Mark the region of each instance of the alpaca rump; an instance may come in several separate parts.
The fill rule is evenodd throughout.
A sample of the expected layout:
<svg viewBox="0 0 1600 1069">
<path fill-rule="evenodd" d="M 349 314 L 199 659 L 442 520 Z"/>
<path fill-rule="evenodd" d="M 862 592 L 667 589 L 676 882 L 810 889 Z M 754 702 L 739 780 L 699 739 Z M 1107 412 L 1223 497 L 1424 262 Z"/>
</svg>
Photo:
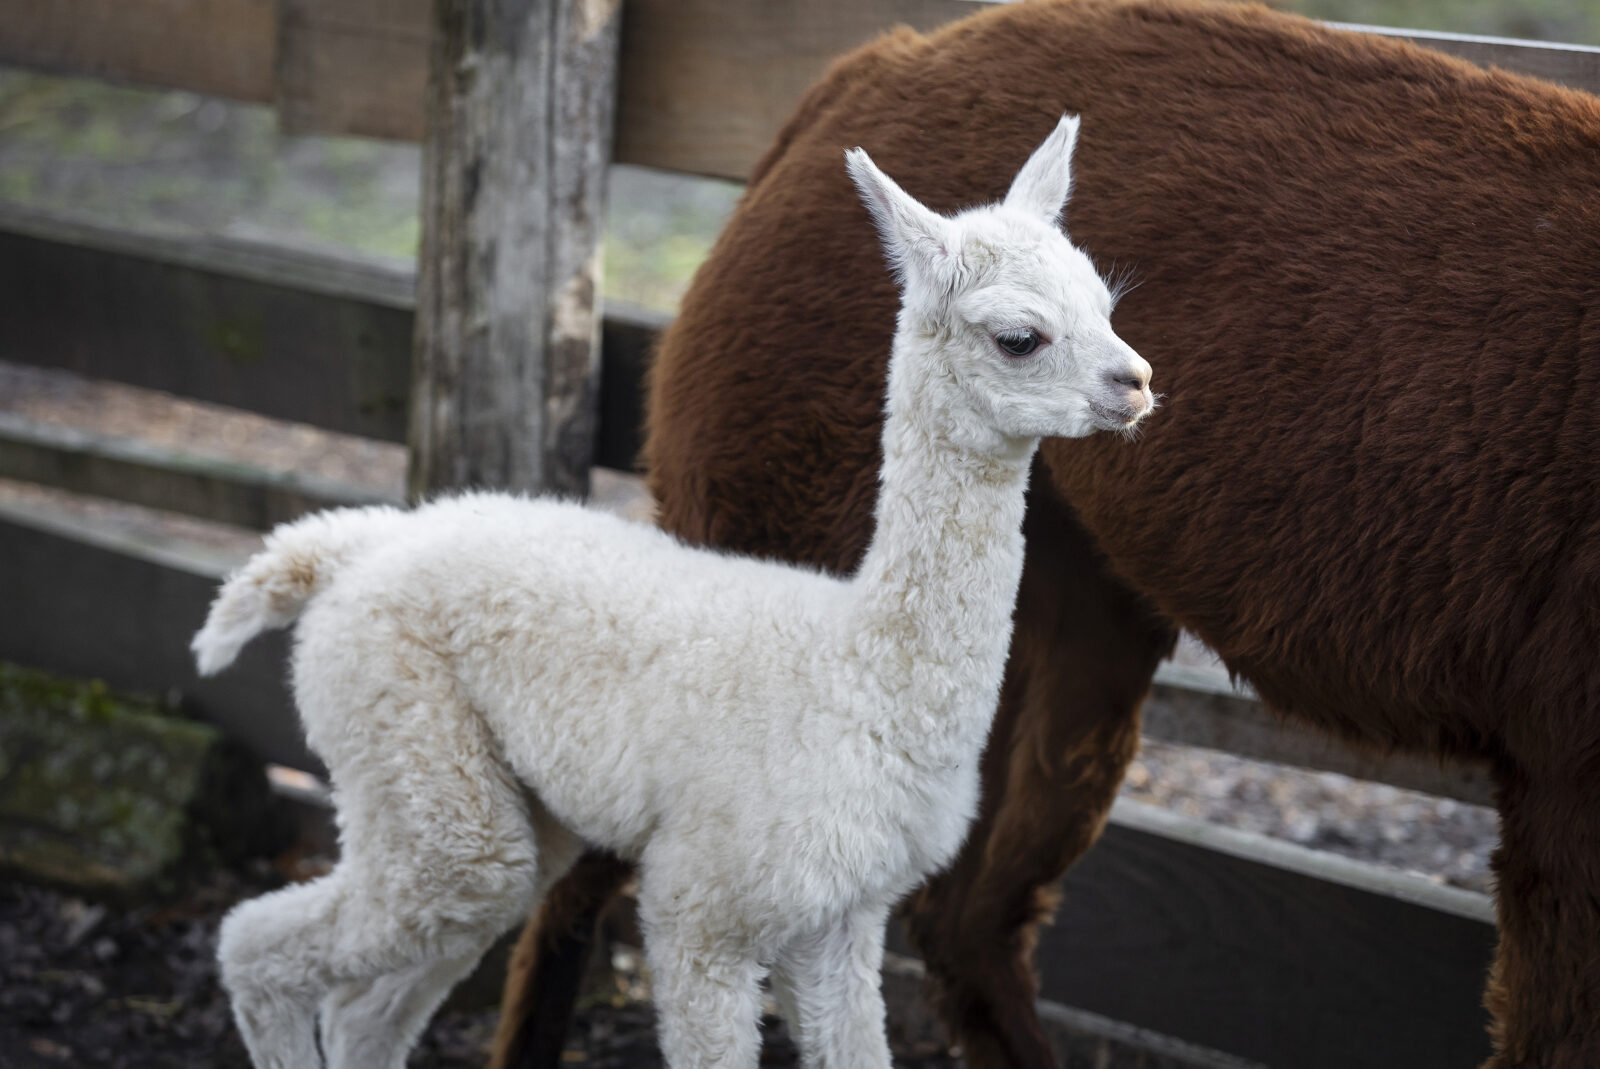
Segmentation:
<svg viewBox="0 0 1600 1069">
<path fill-rule="evenodd" d="M 1600 514 L 1600 103 L 1592 97 L 1263 9 L 1170 0 L 1079 0 L 999 6 L 930 36 L 896 32 L 839 61 L 807 96 L 770 151 L 664 337 L 653 372 L 646 457 L 663 525 L 686 540 L 849 572 L 872 532 L 877 416 L 893 292 L 829 161 L 858 140 L 935 209 L 998 193 L 1023 144 L 1064 108 L 1086 115 L 1085 145 L 1067 220 L 1074 235 L 1134 284 L 1114 314 L 1118 332 L 1160 368 L 1166 406 L 1134 449 L 1108 436 L 1046 443 L 1029 502 L 1026 562 L 1001 706 L 983 763 L 985 804 L 964 851 L 918 896 L 909 919 L 952 1031 L 972 1065 L 1047 1067 L 1053 1061 L 1035 1016 L 1027 952 L 1054 879 L 1095 840 L 1137 739 L 1137 708 L 1179 625 L 1194 630 L 1277 710 L 1366 745 L 1489 757 L 1499 776 L 1503 842 L 1496 859 L 1502 944 L 1487 998 L 1495 1017 L 1496 1068 L 1600 1066 Z M 515 1021 L 503 1026 L 499 1059 L 516 1054 Z"/>
<path fill-rule="evenodd" d="M 854 577 L 686 547 L 667 534 L 565 503 L 474 493 L 402 513 L 391 509 L 335 510 L 286 525 L 220 592 L 193 646 L 203 672 L 220 671 L 259 630 L 296 621 L 293 686 L 309 745 L 328 766 L 341 828 L 342 859 L 328 877 L 239 905 L 224 922 L 218 954 L 238 1025 L 258 1069 L 319 1066 L 318 1029 L 329 1066 L 398 1067 L 429 1015 L 498 934 L 527 912 L 590 842 L 640 863 L 640 910 L 668 1064 L 752 1069 L 759 1057 L 759 980 L 767 971 L 811 1065 L 889 1069 L 878 977 L 887 911 L 958 849 L 977 804 L 978 756 L 995 706 L 1022 562 L 1024 491 L 1040 437 L 1130 430 L 1153 406 L 1147 364 L 1110 329 L 1111 295 L 1091 263 L 1055 226 L 1068 190 L 1077 119 L 1064 118 L 1021 168 L 1000 204 L 940 217 L 906 194 L 856 148 L 846 163 L 904 289 L 890 363 L 876 532 Z"/>
</svg>

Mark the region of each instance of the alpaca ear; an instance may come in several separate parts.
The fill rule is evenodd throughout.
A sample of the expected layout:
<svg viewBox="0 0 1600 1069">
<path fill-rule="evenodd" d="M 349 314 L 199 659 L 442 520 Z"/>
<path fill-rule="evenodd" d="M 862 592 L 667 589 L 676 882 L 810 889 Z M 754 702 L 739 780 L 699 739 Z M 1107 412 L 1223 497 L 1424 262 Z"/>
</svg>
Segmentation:
<svg viewBox="0 0 1600 1069">
<path fill-rule="evenodd" d="M 1004 201 L 1006 207 L 1030 212 L 1043 217 L 1053 225 L 1058 223 L 1069 196 L 1072 182 L 1071 160 L 1079 128 L 1079 116 L 1064 114 L 1057 126 L 1018 172 Z"/>
<path fill-rule="evenodd" d="M 914 264 L 923 269 L 937 268 L 949 261 L 952 245 L 950 229 L 945 219 L 922 204 L 903 190 L 876 166 L 865 151 L 858 147 L 846 152 L 847 169 L 876 225 L 889 260 L 897 273 L 903 274 L 907 267 Z"/>
</svg>

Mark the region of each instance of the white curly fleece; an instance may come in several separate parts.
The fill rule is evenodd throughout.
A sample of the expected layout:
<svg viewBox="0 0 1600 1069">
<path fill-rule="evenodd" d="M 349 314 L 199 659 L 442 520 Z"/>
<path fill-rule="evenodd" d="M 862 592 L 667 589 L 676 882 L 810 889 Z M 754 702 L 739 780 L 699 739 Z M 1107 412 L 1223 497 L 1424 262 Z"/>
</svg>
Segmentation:
<svg viewBox="0 0 1600 1069">
<path fill-rule="evenodd" d="M 1066 119 L 1023 169 L 1005 203 L 947 219 L 926 211 L 856 151 L 848 162 L 906 285 L 891 367 L 876 535 L 860 572 L 850 579 L 684 547 L 663 533 L 567 503 L 472 493 L 416 509 L 335 510 L 285 526 L 222 591 L 194 645 L 203 672 L 222 669 L 253 634 L 298 616 L 293 684 L 308 740 L 333 777 L 344 855 L 330 876 L 240 905 L 225 922 L 219 954 L 239 1025 L 259 1069 L 318 1066 L 318 1011 L 328 1065 L 397 1067 L 438 1002 L 498 934 L 525 916 L 587 841 L 640 861 L 639 901 L 668 1063 L 674 1067 L 756 1065 L 760 977 L 768 971 L 811 1066 L 889 1066 L 877 978 L 890 906 L 956 852 L 976 807 L 978 759 L 997 698 L 1020 571 L 1025 482 L 1039 434 L 1078 435 L 1131 425 L 1149 409 L 1148 367 L 1111 332 L 1106 286 L 1053 225 L 1066 194 L 1076 119 Z M 1001 351 L 1027 329 L 1043 343 L 1023 359 Z"/>
</svg>

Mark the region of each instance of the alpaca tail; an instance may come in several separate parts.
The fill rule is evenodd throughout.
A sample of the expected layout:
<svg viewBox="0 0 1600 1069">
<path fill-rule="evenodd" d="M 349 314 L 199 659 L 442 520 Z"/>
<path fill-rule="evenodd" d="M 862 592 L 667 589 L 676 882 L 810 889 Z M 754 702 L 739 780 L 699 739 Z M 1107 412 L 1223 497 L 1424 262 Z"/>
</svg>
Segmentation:
<svg viewBox="0 0 1600 1069">
<path fill-rule="evenodd" d="M 277 527 L 266 537 L 266 547 L 226 580 L 209 611 L 205 624 L 190 643 L 201 676 L 212 676 L 233 662 L 244 645 L 262 631 L 287 626 L 345 563 L 387 535 L 406 514 L 390 506 L 328 510 Z"/>
</svg>

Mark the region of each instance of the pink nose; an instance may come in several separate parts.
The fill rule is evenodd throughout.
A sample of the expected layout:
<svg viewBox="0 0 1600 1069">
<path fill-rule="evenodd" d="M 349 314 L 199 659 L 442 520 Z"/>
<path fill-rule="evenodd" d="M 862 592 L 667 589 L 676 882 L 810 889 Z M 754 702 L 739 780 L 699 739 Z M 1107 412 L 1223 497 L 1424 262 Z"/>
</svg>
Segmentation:
<svg viewBox="0 0 1600 1069">
<path fill-rule="evenodd" d="M 1148 388 L 1152 372 L 1150 365 L 1143 358 L 1135 356 L 1133 362 L 1122 370 L 1112 373 L 1111 378 L 1114 383 L 1141 392 Z"/>
</svg>

